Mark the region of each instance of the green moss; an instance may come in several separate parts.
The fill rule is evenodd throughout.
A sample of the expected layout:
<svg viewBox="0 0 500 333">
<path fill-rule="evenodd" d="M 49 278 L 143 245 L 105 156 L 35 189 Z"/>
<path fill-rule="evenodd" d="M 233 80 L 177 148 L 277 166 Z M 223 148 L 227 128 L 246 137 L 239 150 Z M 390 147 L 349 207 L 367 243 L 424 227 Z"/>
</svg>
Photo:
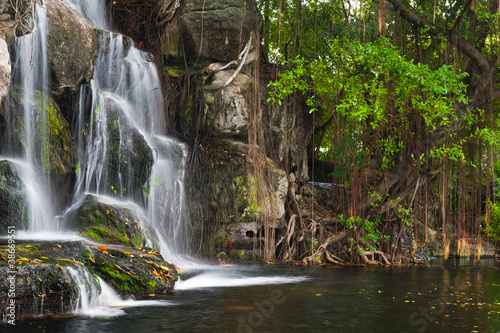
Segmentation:
<svg viewBox="0 0 500 333">
<path fill-rule="evenodd" d="M 94 228 L 95 227 L 91 227 L 91 228 L 85 231 L 82 235 L 82 236 L 86 236 L 94 240 L 99 242 L 103 242 L 103 241 L 97 233 L 93 230 Z"/>
</svg>

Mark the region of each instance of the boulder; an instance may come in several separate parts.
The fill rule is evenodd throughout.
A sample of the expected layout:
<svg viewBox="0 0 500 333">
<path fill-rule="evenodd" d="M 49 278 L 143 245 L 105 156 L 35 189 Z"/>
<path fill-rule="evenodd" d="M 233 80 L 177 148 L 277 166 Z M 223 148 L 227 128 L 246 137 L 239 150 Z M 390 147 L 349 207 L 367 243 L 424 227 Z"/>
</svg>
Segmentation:
<svg viewBox="0 0 500 333">
<path fill-rule="evenodd" d="M 72 206 L 64 215 L 63 225 L 71 230 L 80 232 L 82 236 L 98 242 L 110 244 L 119 244 L 136 247 L 145 246 L 146 238 L 141 229 L 139 222 L 139 217 L 135 210 L 126 207 L 100 202 L 98 198 L 89 194 Z"/>
<path fill-rule="evenodd" d="M 163 53 L 167 59 L 181 59 L 183 51 L 190 65 L 198 64 L 205 65 L 212 62 L 221 61 L 226 62 L 236 59 L 249 39 L 252 31 L 259 32 L 262 21 L 261 16 L 257 8 L 255 0 L 225 0 L 221 1 L 209 0 L 196 0 L 181 2 L 180 8 L 176 9 L 176 2 L 172 0 L 162 0 L 158 6 L 160 8 L 158 21 L 171 20 L 172 24 L 166 28 L 162 38 L 164 47 Z M 176 18 L 172 18 L 174 9 L 180 13 L 180 26 L 178 26 Z"/>
<path fill-rule="evenodd" d="M 164 295 L 172 290 L 179 273 L 176 267 L 166 262 L 155 251 L 143 249 L 139 250 L 130 247 L 96 244 L 91 244 L 81 241 L 36 242 L 29 243 L 16 240 L 16 252 L 15 275 L 11 271 L 8 261 L 9 257 L 9 248 L 7 244 L 0 244 L 0 281 L 5 281 L 0 286 L 0 317 L 6 319 L 9 312 L 8 306 L 10 302 L 9 291 L 12 284 L 15 291 L 15 320 L 43 315 L 57 315 L 69 313 L 75 310 L 82 297 L 88 297 L 86 303 L 98 305 L 96 297 L 101 293 L 101 281 L 105 282 L 113 288 L 116 293 L 125 296 L 145 296 L 153 294 Z M 81 292 L 80 288 L 85 288 L 85 293 Z"/>
<path fill-rule="evenodd" d="M 105 177 L 105 181 L 103 191 L 112 195 L 131 197 L 137 202 L 141 202 L 143 199 L 145 187 L 149 181 L 154 160 L 153 153 L 151 148 L 142 134 L 130 122 L 124 113 L 119 104 L 111 100 L 104 101 L 103 111 L 106 119 L 107 143 L 108 150 L 105 159 L 103 162 Z M 99 122 L 100 115 L 96 114 Z"/>
<path fill-rule="evenodd" d="M 47 11 L 48 25 L 48 41 L 49 65 L 52 71 L 52 88 L 54 94 L 60 95 L 66 91 L 76 92 L 80 83 L 88 81 L 92 78 L 94 70 L 94 65 L 98 55 L 98 40 L 90 23 L 64 1 L 60 0 L 44 0 L 43 3 Z"/>
</svg>

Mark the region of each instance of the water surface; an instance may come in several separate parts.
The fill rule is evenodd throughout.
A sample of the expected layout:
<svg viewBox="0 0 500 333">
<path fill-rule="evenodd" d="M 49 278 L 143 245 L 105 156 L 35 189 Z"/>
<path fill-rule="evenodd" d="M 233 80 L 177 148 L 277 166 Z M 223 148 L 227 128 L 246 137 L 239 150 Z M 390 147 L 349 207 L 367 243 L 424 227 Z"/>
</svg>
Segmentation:
<svg viewBox="0 0 500 333">
<path fill-rule="evenodd" d="M 94 333 L 133 332 L 390 332 L 500 332 L 500 275 L 498 263 L 492 260 L 476 261 L 462 259 L 449 261 L 434 260 L 427 266 L 373 267 L 339 267 L 335 266 L 315 267 L 247 265 L 186 270 L 175 292 L 146 306 L 121 307 L 122 315 L 107 317 L 74 315 L 61 318 L 32 319 L 18 322 L 13 332 L 90 332 Z M 12 328 L 2 325 L 8 332 Z"/>
</svg>

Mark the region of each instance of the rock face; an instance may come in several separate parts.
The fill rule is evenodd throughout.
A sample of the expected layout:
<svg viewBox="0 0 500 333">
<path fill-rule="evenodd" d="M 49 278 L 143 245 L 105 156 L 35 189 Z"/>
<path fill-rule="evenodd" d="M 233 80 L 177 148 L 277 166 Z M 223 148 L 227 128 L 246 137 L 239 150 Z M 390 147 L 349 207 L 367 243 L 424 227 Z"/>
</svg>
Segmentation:
<svg viewBox="0 0 500 333">
<path fill-rule="evenodd" d="M 76 91 L 80 83 L 88 81 L 92 78 L 94 70 L 94 64 L 98 54 L 98 40 L 91 25 L 77 12 L 63 1 L 59 0 L 45 0 L 43 3 L 46 8 L 48 21 L 48 32 L 49 36 L 48 41 L 49 63 L 53 74 L 52 81 L 53 92 L 58 95 L 62 94 L 65 90 Z"/>
<path fill-rule="evenodd" d="M 0 162 L 0 235 L 6 235 L 9 226 L 14 226 L 19 230 L 27 229 L 28 217 L 27 203 L 25 197 L 25 189 L 24 184 L 20 178 L 15 164 L 9 161 L 4 160 Z"/>
<path fill-rule="evenodd" d="M 241 73 L 226 87 L 221 88 L 231 77 L 235 72 L 235 70 L 228 70 L 215 73 L 210 81 L 205 85 L 205 102 L 207 119 L 205 123 L 207 127 L 214 125 L 215 130 L 225 137 L 246 141 L 248 138 L 249 114 L 251 106 L 247 100 L 251 95 L 251 86 L 253 82 L 252 78 L 245 74 Z"/>
<path fill-rule="evenodd" d="M 308 180 L 308 145 L 312 138 L 313 129 L 315 125 L 314 120 L 317 122 L 322 118 L 316 115 L 316 119 L 309 113 L 309 109 L 299 97 L 297 100 L 287 100 L 281 105 L 271 105 L 267 102 L 264 107 L 266 111 L 266 123 L 270 125 L 268 129 L 268 135 L 270 143 L 270 157 L 276 162 L 279 167 L 285 169 L 288 164 L 289 172 L 293 173 L 297 183 L 301 186 Z M 266 97 L 268 92 L 263 92 Z M 261 99 L 266 101 L 266 98 Z"/>
<path fill-rule="evenodd" d="M 163 35 L 164 47 L 163 52 L 167 59 L 181 59 L 184 51 L 189 64 L 207 64 L 213 62 L 222 61 L 226 62 L 236 59 L 249 39 L 252 31 L 256 32 L 260 30 L 262 19 L 254 0 L 225 0 L 221 1 L 209 0 L 197 0 L 180 2 L 180 8 L 176 9 L 180 16 L 180 28 L 172 14 L 179 1 L 169 0 L 162 0 L 159 5 L 159 21 L 164 23 L 167 19 L 172 22 Z"/>
<path fill-rule="evenodd" d="M 0 104 L 2 100 L 7 94 L 7 89 L 10 83 L 11 68 L 10 59 L 10 55 L 8 51 L 8 46 L 4 39 L 0 39 Z"/>
<path fill-rule="evenodd" d="M 237 57 L 249 39 L 251 31 L 260 30 L 261 18 L 256 6 L 255 1 L 251 0 L 246 1 L 240 0 L 225 0 L 221 1 L 209 0 L 194 0 L 186 2 L 181 15 L 181 23 L 186 55 L 192 59 L 201 58 L 211 59 L 213 61 L 230 61 L 237 58 Z"/>
<path fill-rule="evenodd" d="M 202 178 L 192 178 L 196 183 L 187 183 L 187 189 L 191 192 L 190 200 L 196 204 L 190 205 L 190 216 L 199 216 L 199 211 L 203 210 L 203 218 L 208 220 L 208 224 L 218 226 L 209 232 L 212 255 L 222 251 L 226 252 L 230 256 L 238 259 L 259 258 L 260 254 L 248 248 L 249 244 L 257 244 L 256 249 L 261 241 L 263 216 L 273 215 L 274 219 L 269 224 L 276 229 L 284 227 L 285 217 L 285 206 L 287 197 L 288 183 L 285 172 L 277 168 L 271 160 L 264 158 L 265 171 L 271 176 L 271 186 L 265 207 L 259 199 L 259 189 L 263 185 L 255 173 L 254 162 L 248 155 L 249 145 L 229 140 L 211 142 L 211 147 L 206 150 L 209 168 Z M 233 232 L 241 226 L 250 226 L 255 229 L 250 237 L 242 241 L 238 233 Z M 251 251 L 243 254 L 236 252 L 243 249 Z M 199 190 L 204 188 L 210 189 L 208 193 Z"/>
</svg>

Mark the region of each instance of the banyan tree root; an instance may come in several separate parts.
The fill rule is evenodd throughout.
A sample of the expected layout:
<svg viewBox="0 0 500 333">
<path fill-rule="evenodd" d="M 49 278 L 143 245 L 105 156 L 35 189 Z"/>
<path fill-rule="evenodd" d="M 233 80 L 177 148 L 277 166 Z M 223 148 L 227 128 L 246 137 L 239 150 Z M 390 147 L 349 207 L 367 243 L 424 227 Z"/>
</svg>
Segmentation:
<svg viewBox="0 0 500 333">
<path fill-rule="evenodd" d="M 327 249 L 329 245 L 342 241 L 347 235 L 344 231 L 340 233 L 332 236 L 326 239 L 326 240 L 323 244 L 319 246 L 316 252 L 310 256 L 303 259 L 304 263 L 309 264 L 309 263 L 318 262 L 317 258 L 321 258 L 324 254 L 328 261 L 335 263 L 343 263 L 344 261 L 330 253 Z"/>
<path fill-rule="evenodd" d="M 383 260 L 386 265 L 391 265 L 390 261 L 387 258 L 383 252 L 379 251 L 365 251 L 364 253 L 360 255 L 364 263 L 372 265 L 379 264 L 383 264 L 380 262 L 375 260 L 374 258 L 375 254 L 379 255 Z M 367 257 L 370 256 L 373 258 L 371 260 Z"/>
</svg>

